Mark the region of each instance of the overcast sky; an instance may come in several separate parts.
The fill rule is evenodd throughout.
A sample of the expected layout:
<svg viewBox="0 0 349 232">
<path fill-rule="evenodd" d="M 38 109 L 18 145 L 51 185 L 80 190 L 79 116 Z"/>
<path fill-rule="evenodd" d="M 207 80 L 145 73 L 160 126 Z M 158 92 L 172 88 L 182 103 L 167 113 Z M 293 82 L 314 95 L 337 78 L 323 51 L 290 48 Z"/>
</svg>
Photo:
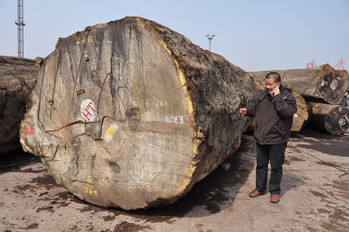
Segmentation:
<svg viewBox="0 0 349 232">
<path fill-rule="evenodd" d="M 108 22 L 130 16 L 140 16 L 157 22 L 173 30 L 182 34 L 204 49 L 208 49 L 207 34 L 215 35 L 212 44 L 212 51 L 223 56 L 232 63 L 239 66 L 247 71 L 282 69 L 305 68 L 306 63 L 313 60 L 317 65 L 328 63 L 334 67 L 341 58 L 346 61 L 346 69 L 349 69 L 349 0 L 223 0 L 210 1 L 204 0 L 178 0 L 174 1 L 142 0 L 24 0 L 25 39 L 24 56 L 28 58 L 33 58 L 37 56 L 46 57 L 55 49 L 56 40 L 60 37 L 66 37 L 91 25 Z M 0 0 L 0 55 L 17 56 L 17 27 L 15 23 L 17 16 L 17 0 Z"/>
</svg>

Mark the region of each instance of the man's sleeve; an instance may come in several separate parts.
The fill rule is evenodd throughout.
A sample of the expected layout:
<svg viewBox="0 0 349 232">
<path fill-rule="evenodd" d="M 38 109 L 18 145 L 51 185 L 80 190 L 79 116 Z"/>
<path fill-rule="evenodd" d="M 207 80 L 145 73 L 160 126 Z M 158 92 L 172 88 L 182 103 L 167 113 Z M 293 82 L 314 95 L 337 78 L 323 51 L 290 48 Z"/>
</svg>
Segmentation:
<svg viewBox="0 0 349 232">
<path fill-rule="evenodd" d="M 283 93 L 275 96 L 274 96 L 272 101 L 274 105 L 276 110 L 281 117 L 293 117 L 293 116 L 297 111 L 297 106 L 295 97 L 290 93 L 283 94 Z"/>
</svg>

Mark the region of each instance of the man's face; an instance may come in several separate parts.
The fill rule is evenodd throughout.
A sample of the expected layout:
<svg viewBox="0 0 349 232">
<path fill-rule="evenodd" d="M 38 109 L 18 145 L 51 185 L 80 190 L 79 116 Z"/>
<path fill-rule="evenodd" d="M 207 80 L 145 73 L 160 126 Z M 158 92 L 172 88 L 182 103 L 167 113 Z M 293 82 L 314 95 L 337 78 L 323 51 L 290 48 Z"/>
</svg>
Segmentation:
<svg viewBox="0 0 349 232">
<path fill-rule="evenodd" d="M 264 86 L 264 87 L 268 92 L 269 93 L 270 93 L 277 87 L 278 83 L 279 82 L 277 82 L 272 78 L 268 79 L 265 79 Z"/>
</svg>

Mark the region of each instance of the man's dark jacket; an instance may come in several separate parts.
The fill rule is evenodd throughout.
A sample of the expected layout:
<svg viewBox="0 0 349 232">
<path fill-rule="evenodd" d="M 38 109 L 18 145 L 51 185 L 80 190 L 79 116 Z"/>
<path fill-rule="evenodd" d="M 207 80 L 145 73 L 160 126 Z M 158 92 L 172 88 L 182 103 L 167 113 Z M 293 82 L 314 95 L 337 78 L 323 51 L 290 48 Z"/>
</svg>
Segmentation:
<svg viewBox="0 0 349 232">
<path fill-rule="evenodd" d="M 258 94 L 253 100 L 251 106 L 246 108 L 247 110 L 247 116 L 255 117 L 255 121 L 256 125 L 254 132 L 254 136 L 258 143 L 263 144 L 279 144 L 287 142 L 291 134 L 291 129 L 293 121 L 293 116 L 297 110 L 297 106 L 296 101 L 290 90 L 282 85 L 280 87 L 280 94 L 273 97 L 265 90 Z"/>
</svg>

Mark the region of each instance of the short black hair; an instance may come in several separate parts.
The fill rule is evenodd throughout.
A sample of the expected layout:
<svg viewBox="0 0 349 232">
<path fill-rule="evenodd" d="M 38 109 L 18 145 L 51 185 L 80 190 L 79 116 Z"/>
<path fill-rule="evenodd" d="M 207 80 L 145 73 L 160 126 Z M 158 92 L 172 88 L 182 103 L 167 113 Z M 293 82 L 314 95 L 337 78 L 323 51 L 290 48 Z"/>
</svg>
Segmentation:
<svg viewBox="0 0 349 232">
<path fill-rule="evenodd" d="M 275 72 L 269 72 L 266 76 L 265 80 L 266 79 L 274 79 L 275 82 L 281 82 L 281 77 L 279 73 Z"/>
</svg>

